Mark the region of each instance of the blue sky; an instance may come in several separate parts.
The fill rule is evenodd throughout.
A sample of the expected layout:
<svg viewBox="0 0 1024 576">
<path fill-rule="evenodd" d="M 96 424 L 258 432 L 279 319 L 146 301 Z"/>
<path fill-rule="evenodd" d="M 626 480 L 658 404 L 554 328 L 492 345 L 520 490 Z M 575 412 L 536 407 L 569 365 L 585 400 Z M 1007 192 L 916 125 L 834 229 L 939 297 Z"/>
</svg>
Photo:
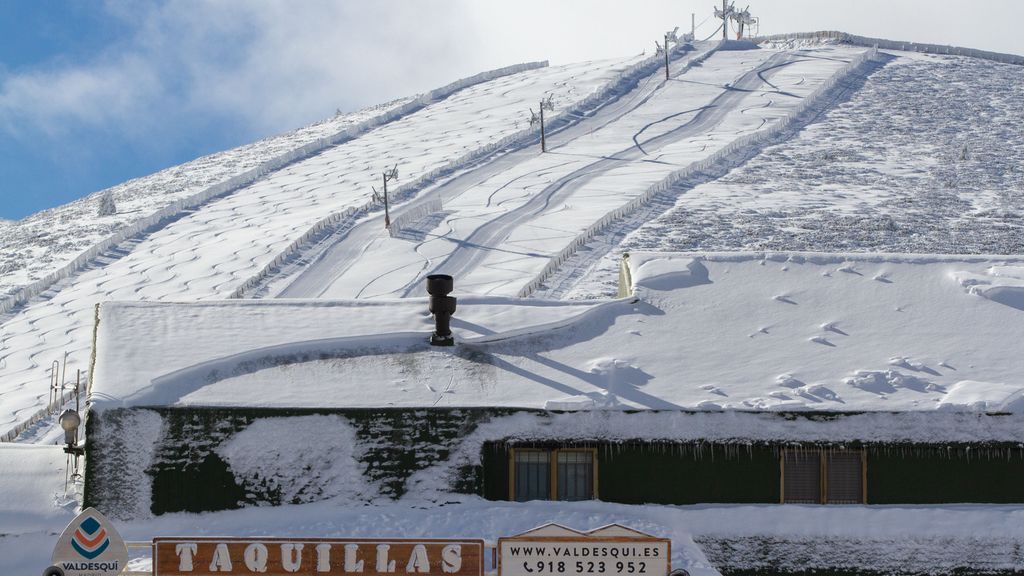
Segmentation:
<svg viewBox="0 0 1024 576">
<path fill-rule="evenodd" d="M 700 22 L 711 12 L 712 0 L 519 0 L 510 3 L 493 0 L 300 0 L 179 0 L 172 2 L 133 2 L 118 0 L 0 0 L 0 218 L 14 219 L 205 154 L 292 129 L 331 115 L 337 108 L 348 111 L 429 89 L 481 70 L 529 60 L 548 59 L 556 63 L 632 54 L 653 46 L 652 40 L 676 24 L 688 28 L 692 11 Z M 1023 1 L 740 0 L 762 19 L 762 33 L 835 29 L 871 36 L 951 44 L 1024 54 L 1024 40 L 1017 30 L 1024 19 Z"/>
</svg>

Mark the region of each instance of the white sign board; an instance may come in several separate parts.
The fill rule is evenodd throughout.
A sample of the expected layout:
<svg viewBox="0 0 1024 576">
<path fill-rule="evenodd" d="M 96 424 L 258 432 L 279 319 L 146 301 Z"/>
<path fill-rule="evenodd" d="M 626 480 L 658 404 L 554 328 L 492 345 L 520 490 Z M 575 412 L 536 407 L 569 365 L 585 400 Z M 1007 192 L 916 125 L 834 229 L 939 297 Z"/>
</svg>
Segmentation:
<svg viewBox="0 0 1024 576">
<path fill-rule="evenodd" d="M 549 525 L 515 537 L 498 539 L 499 576 L 667 576 L 670 572 L 671 544 L 668 539 L 657 538 L 617 526 L 603 528 L 589 533 Z"/>
<path fill-rule="evenodd" d="M 52 564 L 59 568 L 65 576 L 112 576 L 120 573 L 126 566 L 128 559 L 128 552 L 124 541 L 107 518 L 94 508 L 88 508 L 72 521 L 57 540 L 52 557 Z"/>
</svg>

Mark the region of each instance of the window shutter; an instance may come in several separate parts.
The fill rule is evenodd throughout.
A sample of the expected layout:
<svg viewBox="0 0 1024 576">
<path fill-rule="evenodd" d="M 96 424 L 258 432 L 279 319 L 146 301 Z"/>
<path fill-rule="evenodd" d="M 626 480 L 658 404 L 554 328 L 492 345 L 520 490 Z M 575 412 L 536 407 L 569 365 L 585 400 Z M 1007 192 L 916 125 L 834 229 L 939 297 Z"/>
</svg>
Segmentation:
<svg viewBox="0 0 1024 576">
<path fill-rule="evenodd" d="M 820 453 L 816 450 L 784 450 L 784 503 L 821 503 L 821 464 Z"/>
<path fill-rule="evenodd" d="M 837 451 L 828 454 L 828 470 L 827 499 L 828 503 L 845 504 L 857 504 L 862 503 L 863 497 L 862 453 L 850 451 Z"/>
</svg>

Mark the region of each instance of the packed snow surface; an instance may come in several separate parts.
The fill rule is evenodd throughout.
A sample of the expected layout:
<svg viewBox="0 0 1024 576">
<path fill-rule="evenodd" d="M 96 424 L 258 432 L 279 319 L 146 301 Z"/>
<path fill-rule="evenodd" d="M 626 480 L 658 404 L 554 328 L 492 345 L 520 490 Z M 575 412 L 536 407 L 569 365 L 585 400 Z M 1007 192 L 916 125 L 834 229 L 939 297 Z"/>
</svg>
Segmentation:
<svg viewBox="0 0 1024 576">
<path fill-rule="evenodd" d="M 639 299 L 591 303 L 470 297 L 461 302 L 452 324 L 458 345 L 451 350 L 423 344 L 433 325 L 424 299 L 356 301 L 244 301 L 179 304 L 110 303 L 101 308 L 94 397 L 98 407 L 129 405 L 229 405 L 307 407 L 458 406 L 504 406 L 557 409 L 641 409 L 875 411 L 941 410 L 1024 413 L 1024 383 L 1018 371 L 1019 342 L 1024 341 L 1024 309 L 974 292 L 964 276 L 981 276 L 995 283 L 1018 281 L 1005 273 L 1018 268 L 1024 259 L 840 254 L 634 254 L 630 258 Z"/>
<path fill-rule="evenodd" d="M 60 446 L 40 446 L 4 443 L 0 447 L 0 527 L 0 543 L 6 534 L 45 530 L 62 525 L 78 505 L 74 483 L 65 484 L 66 477 L 66 456 Z"/>
</svg>

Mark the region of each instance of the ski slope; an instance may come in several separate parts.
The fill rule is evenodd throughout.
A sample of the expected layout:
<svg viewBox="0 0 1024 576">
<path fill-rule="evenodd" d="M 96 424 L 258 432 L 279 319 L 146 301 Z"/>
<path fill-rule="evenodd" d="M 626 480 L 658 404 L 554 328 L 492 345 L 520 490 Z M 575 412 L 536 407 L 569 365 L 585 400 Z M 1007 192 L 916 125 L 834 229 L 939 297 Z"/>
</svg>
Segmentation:
<svg viewBox="0 0 1024 576">
<path fill-rule="evenodd" d="M 428 193 L 441 201 L 441 208 L 395 238 L 367 225 L 364 233 L 347 235 L 335 248 L 307 266 L 279 295 L 286 297 L 366 298 L 422 295 L 422 278 L 429 273 L 446 273 L 455 276 L 460 290 L 481 294 L 517 295 L 581 231 L 606 213 L 630 202 L 674 171 L 705 159 L 741 135 L 767 128 L 863 49 L 835 48 L 808 57 L 784 50 L 719 50 L 705 48 L 672 68 L 672 80 L 653 79 L 630 95 L 628 103 L 600 113 L 549 139 L 549 154 L 524 153 L 508 156 L 445 182 Z"/>
<path fill-rule="evenodd" d="M 0 221 L 0 302 L 15 295 L 24 287 L 43 280 L 74 261 L 103 240 L 128 229 L 177 203 L 188 203 L 190 199 L 208 189 L 259 167 L 278 156 L 349 131 L 358 133 L 360 125 L 384 121 L 416 99 L 405 98 L 346 114 L 341 114 L 296 130 L 229 150 L 215 153 L 144 177 L 134 179 L 62 206 L 44 210 L 18 221 Z M 96 216 L 100 197 L 108 191 L 114 197 L 117 214 Z"/>
</svg>

